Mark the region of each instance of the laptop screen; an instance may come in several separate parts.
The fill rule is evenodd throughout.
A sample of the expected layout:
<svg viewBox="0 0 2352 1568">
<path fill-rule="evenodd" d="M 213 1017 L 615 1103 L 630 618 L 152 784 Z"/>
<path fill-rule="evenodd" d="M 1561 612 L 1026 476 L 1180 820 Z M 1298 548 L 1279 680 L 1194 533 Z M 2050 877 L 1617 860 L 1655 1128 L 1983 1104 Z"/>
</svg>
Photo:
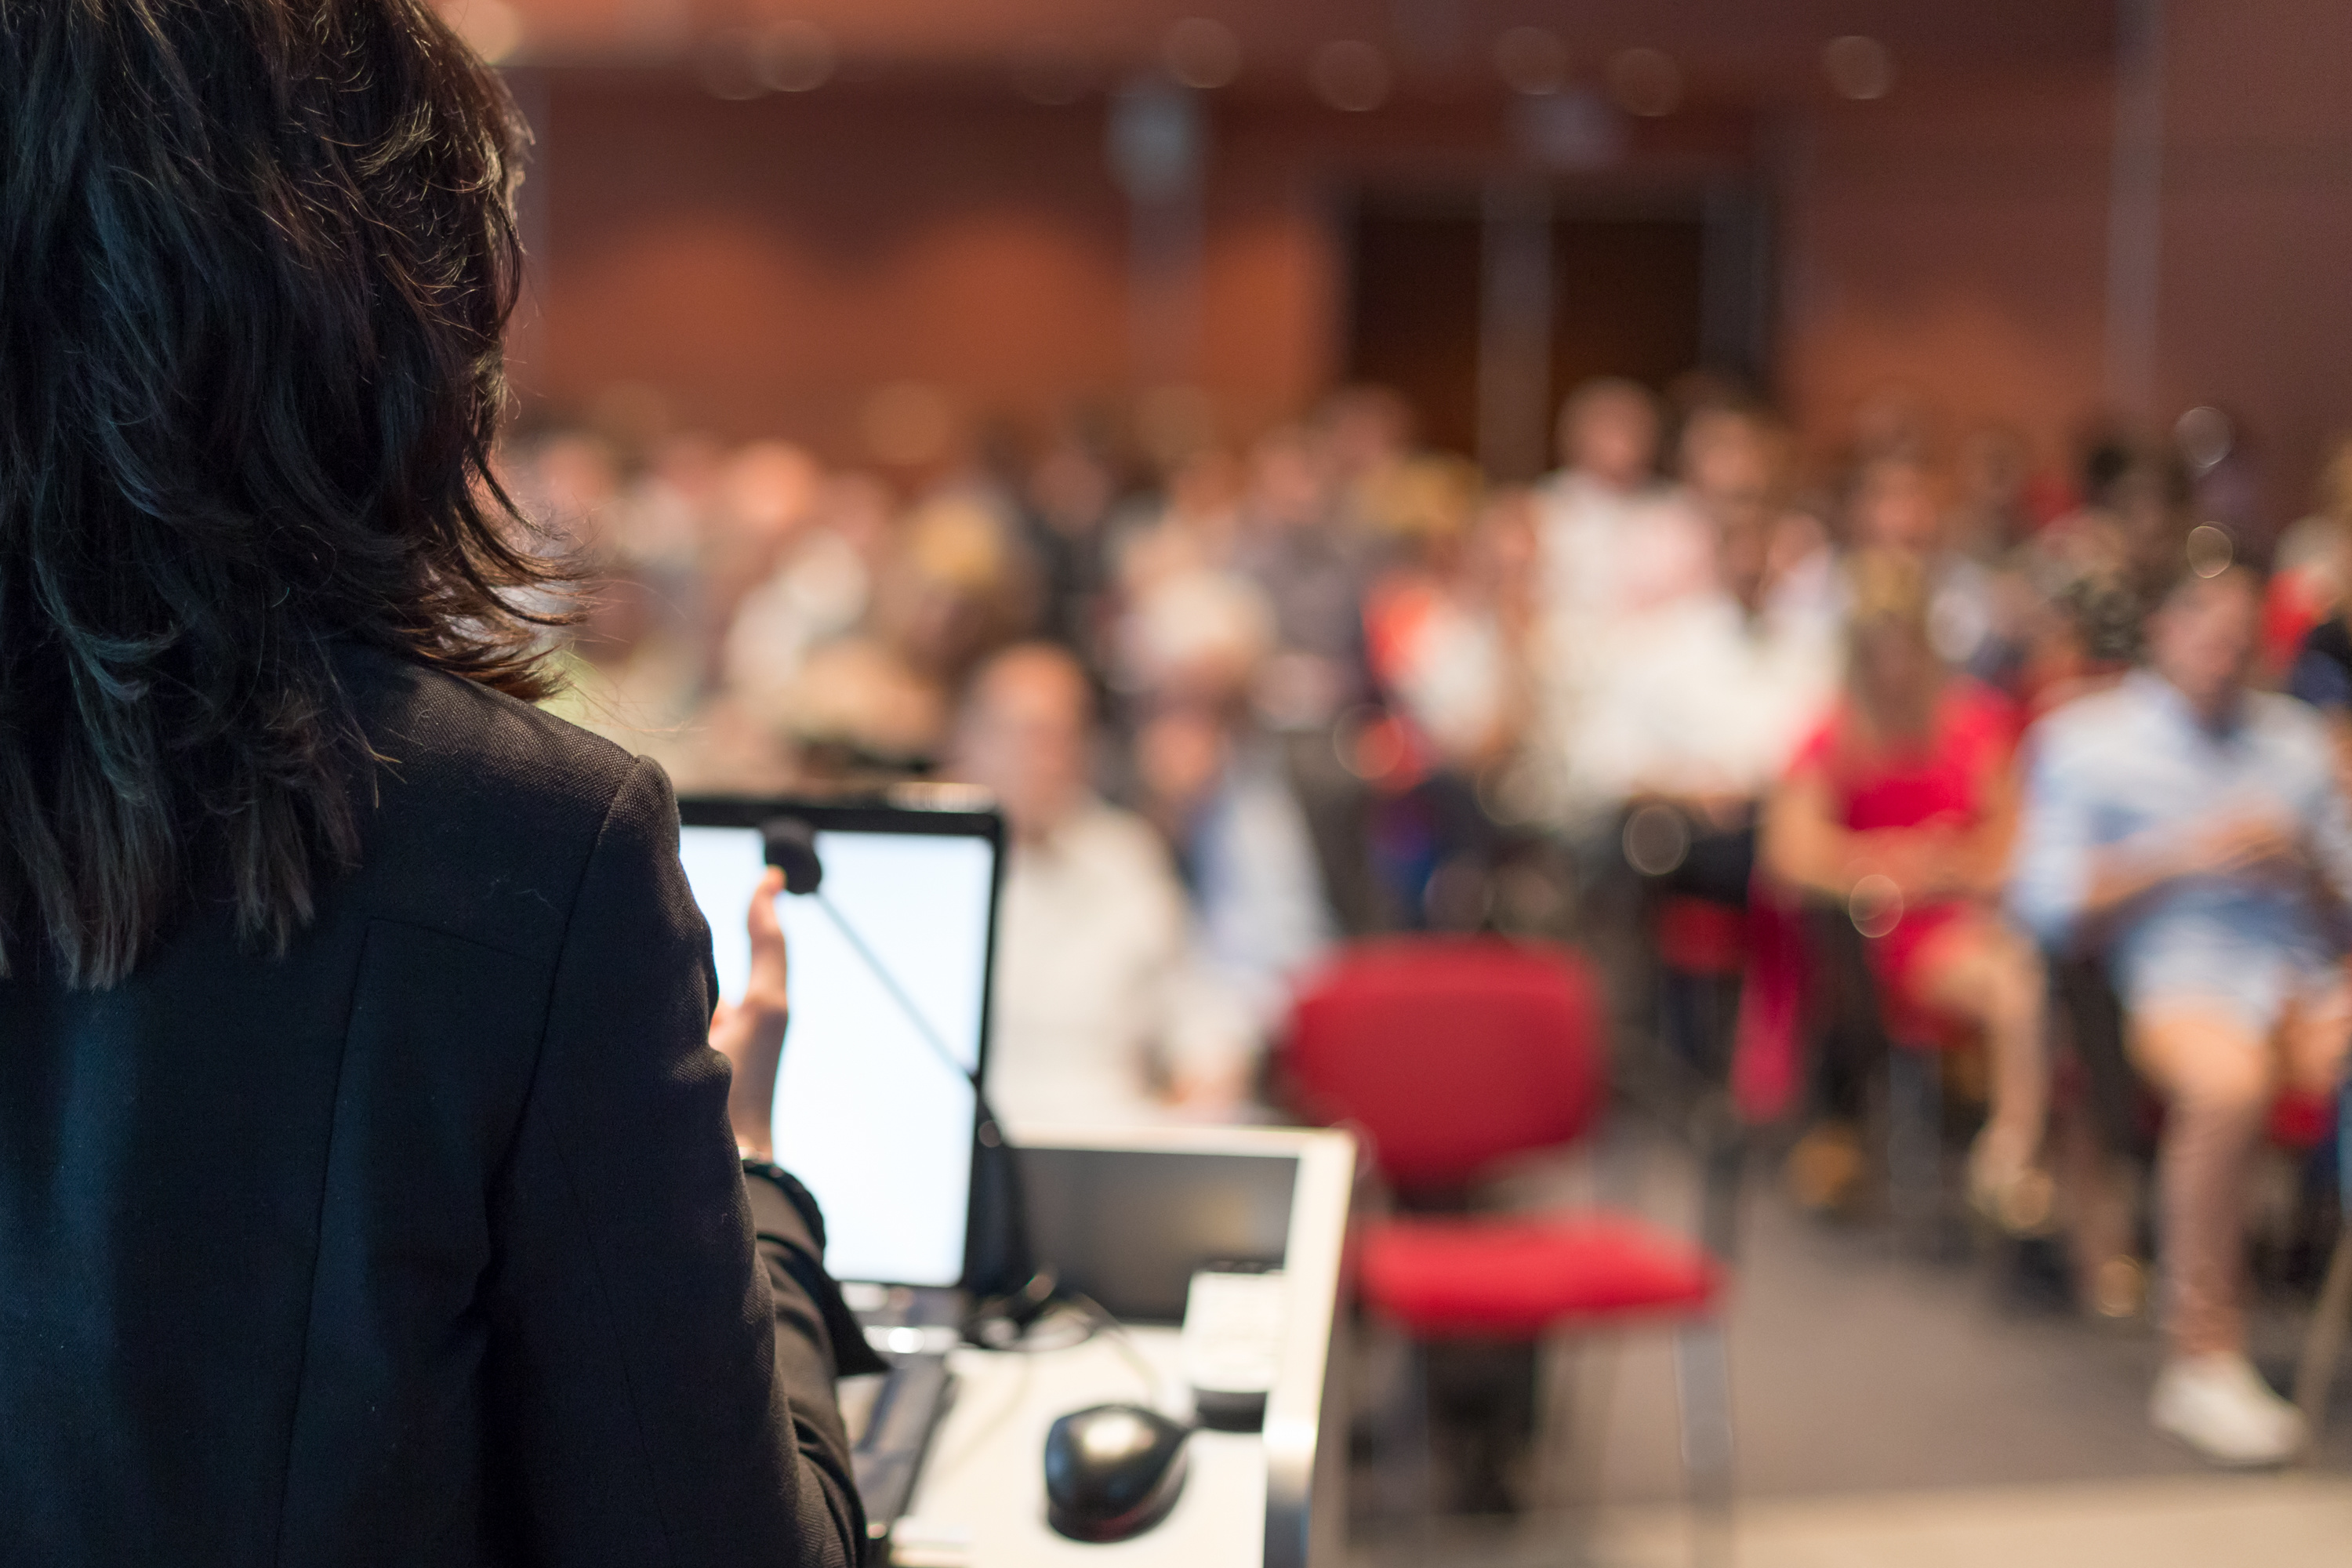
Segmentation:
<svg viewBox="0 0 2352 1568">
<path fill-rule="evenodd" d="M 692 891 L 711 929 L 720 996 L 739 999 L 747 982 L 751 950 L 744 918 L 767 861 L 760 820 L 787 815 L 810 823 L 824 873 L 821 898 L 783 894 L 778 912 L 788 942 L 791 1015 L 772 1117 L 777 1160 L 810 1187 L 826 1215 L 828 1270 L 842 1279 L 934 1287 L 954 1287 L 964 1279 L 977 1107 L 970 1077 L 982 1064 L 997 871 L 995 818 L 981 814 L 694 801 L 682 803 L 681 857 Z M 936 1044 L 910 1019 L 891 984 L 929 1025 Z"/>
</svg>

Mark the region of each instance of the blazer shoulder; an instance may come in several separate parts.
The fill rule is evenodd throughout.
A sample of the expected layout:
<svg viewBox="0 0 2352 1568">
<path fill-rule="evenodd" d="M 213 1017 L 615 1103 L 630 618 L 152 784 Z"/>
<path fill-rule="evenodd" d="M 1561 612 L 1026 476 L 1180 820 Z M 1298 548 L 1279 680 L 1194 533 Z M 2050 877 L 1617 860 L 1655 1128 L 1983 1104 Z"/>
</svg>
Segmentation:
<svg viewBox="0 0 2352 1568">
<path fill-rule="evenodd" d="M 675 835 L 675 802 L 659 770 L 611 742 L 525 702 L 425 665 L 373 650 L 354 650 L 339 660 L 376 761 L 362 787 L 365 838 L 362 879 L 372 887 L 379 911 L 511 949 L 552 951 L 589 857 L 610 826 L 635 843 Z"/>
</svg>

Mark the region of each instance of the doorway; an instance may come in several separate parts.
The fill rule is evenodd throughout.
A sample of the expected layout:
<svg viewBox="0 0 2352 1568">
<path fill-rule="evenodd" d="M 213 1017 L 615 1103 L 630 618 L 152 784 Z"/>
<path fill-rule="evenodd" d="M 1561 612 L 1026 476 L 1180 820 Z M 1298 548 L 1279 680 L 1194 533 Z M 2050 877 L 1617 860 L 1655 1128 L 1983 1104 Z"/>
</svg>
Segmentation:
<svg viewBox="0 0 2352 1568">
<path fill-rule="evenodd" d="M 1576 202 L 1547 191 L 1509 188 L 1360 196 L 1351 214 L 1346 365 L 1349 379 L 1394 386 L 1418 410 L 1426 444 L 1479 458 L 1499 479 L 1528 479 L 1549 467 L 1551 413 L 1566 392 L 1595 375 L 1624 375 L 1662 391 L 1685 373 L 1706 366 L 1760 388 L 1764 384 L 1760 224 L 1753 201 L 1736 194 L 1637 208 Z"/>
</svg>

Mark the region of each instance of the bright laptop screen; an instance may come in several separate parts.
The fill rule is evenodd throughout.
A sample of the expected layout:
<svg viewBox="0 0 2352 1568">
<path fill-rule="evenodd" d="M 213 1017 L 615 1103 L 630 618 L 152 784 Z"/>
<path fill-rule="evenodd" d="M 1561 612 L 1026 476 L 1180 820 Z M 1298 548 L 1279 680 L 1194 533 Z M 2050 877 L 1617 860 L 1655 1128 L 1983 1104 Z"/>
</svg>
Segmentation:
<svg viewBox="0 0 2352 1568">
<path fill-rule="evenodd" d="M 977 1105 L 969 1074 L 978 1071 L 983 1040 L 996 851 L 990 837 L 936 832 L 841 831 L 819 827 L 814 841 L 824 871 L 821 890 L 841 924 L 814 898 L 784 894 L 777 905 L 788 948 L 791 1018 L 774 1104 L 775 1158 L 811 1188 L 826 1215 L 828 1269 L 840 1279 L 943 1288 L 960 1283 L 964 1273 Z M 742 994 L 751 962 L 745 916 L 767 861 L 760 827 L 697 825 L 689 805 L 680 853 L 691 889 L 712 931 L 719 994 L 731 1002 Z M 841 927 L 845 922 L 954 1060 L 951 1068 Z"/>
</svg>

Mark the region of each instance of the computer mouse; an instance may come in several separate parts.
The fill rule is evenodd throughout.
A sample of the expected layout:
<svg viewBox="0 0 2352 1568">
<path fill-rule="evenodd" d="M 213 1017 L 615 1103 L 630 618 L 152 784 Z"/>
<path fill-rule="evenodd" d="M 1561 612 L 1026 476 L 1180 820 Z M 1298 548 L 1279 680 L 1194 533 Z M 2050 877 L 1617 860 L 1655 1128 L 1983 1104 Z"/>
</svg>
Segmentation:
<svg viewBox="0 0 2352 1568">
<path fill-rule="evenodd" d="M 1126 1540 L 1153 1527 L 1169 1513 L 1181 1489 L 1187 1468 L 1185 1444 L 1192 1429 L 1149 1408 L 1113 1403 L 1061 1415 L 1048 1431 L 1044 1458 L 1049 1522 L 1057 1532 L 1076 1540 L 1099 1543 Z"/>
</svg>

